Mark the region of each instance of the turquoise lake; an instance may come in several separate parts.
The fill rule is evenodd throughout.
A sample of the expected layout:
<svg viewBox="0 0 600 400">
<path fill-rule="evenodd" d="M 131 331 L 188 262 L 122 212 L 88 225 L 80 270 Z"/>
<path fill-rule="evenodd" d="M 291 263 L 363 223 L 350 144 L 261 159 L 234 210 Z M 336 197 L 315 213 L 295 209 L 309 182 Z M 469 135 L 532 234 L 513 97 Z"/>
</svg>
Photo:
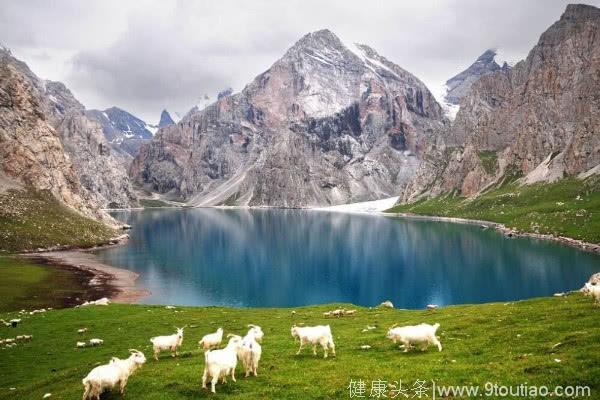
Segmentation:
<svg viewBox="0 0 600 400">
<path fill-rule="evenodd" d="M 133 226 L 129 244 L 95 252 L 106 263 L 140 273 L 138 284 L 153 292 L 141 302 L 153 304 L 246 306 L 251 307 L 283 307 L 335 302 L 346 302 L 371 307 L 389 298 L 397 308 L 422 308 L 429 304 L 442 305 L 525 299 L 581 288 L 591 274 L 600 270 L 600 256 L 552 242 L 525 238 L 507 238 L 492 229 L 483 229 L 478 226 L 367 215 L 305 210 L 263 209 L 155 209 L 115 212 L 113 216 Z"/>
</svg>

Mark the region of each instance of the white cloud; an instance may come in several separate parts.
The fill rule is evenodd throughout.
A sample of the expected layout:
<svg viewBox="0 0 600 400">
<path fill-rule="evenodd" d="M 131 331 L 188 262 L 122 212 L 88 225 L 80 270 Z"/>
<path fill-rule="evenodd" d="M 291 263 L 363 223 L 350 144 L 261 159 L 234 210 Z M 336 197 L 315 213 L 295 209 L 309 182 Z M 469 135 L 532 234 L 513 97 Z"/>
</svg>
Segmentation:
<svg viewBox="0 0 600 400">
<path fill-rule="evenodd" d="M 524 57 L 543 31 L 559 18 L 568 2 L 563 0 L 507 1 L 499 2 L 472 0 L 422 1 L 327 1 L 305 0 L 271 1 L 265 0 L 243 1 L 222 0 L 216 1 L 151 0 L 143 1 L 90 0 L 86 1 L 16 1 L 2 0 L 0 4 L 0 41 L 9 47 L 41 77 L 65 82 L 88 108 L 105 108 L 115 104 L 151 122 L 157 122 L 162 107 L 185 112 L 206 92 L 214 98 L 218 91 L 228 86 L 238 90 L 273 63 L 298 39 L 308 32 L 328 27 L 346 42 L 362 42 L 373 47 L 386 57 L 421 78 L 428 86 L 435 87 L 470 64 L 487 48 L 498 48 L 511 57 Z"/>
</svg>

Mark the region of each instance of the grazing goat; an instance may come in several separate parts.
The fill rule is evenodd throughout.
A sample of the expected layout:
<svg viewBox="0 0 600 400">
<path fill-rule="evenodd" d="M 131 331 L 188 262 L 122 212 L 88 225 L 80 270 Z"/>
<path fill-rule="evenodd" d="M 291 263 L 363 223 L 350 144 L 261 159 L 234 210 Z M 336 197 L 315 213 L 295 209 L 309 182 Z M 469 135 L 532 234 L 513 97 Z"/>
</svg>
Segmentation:
<svg viewBox="0 0 600 400">
<path fill-rule="evenodd" d="M 78 341 L 76 344 L 76 347 L 79 348 L 84 348 L 88 345 L 87 344 L 86 342 L 82 342 Z"/>
<path fill-rule="evenodd" d="M 392 302 L 388 300 L 385 301 L 380 304 L 380 307 L 390 308 L 394 308 L 394 306 Z"/>
<path fill-rule="evenodd" d="M 86 301 L 80 306 L 99 305 L 105 306 L 110 304 L 110 300 L 107 298 L 106 297 L 93 301 Z"/>
<path fill-rule="evenodd" d="M 300 341 L 300 346 L 296 354 L 299 355 L 304 345 L 308 343 L 313 344 L 313 353 L 316 357 L 317 353 L 316 348 L 317 344 L 320 344 L 324 352 L 324 358 L 327 358 L 328 354 L 328 349 L 332 350 L 332 354 L 335 358 L 335 347 L 330 327 L 329 325 L 322 326 L 324 325 L 309 327 L 301 327 L 294 325 L 291 329 L 291 336 Z"/>
<path fill-rule="evenodd" d="M 134 349 L 130 349 L 131 355 L 125 360 L 113 357 L 108 364 L 102 365 L 95 368 L 82 380 L 84 388 L 83 400 L 92 399 L 100 400 L 100 395 L 106 390 L 110 390 L 118 385 L 120 394 L 123 395 L 129 376 L 147 361 L 143 353 Z"/>
<path fill-rule="evenodd" d="M 221 344 L 223 336 L 223 328 L 218 328 L 216 332 L 209 334 L 205 335 L 198 343 L 200 347 L 202 347 L 205 352 L 209 350 L 214 347 L 216 347 Z"/>
<path fill-rule="evenodd" d="M 94 338 L 93 338 L 89 340 L 89 344 L 92 346 L 96 346 L 104 344 L 102 339 Z"/>
<path fill-rule="evenodd" d="M 235 375 L 235 371 L 237 364 L 237 354 L 242 345 L 242 339 L 239 335 L 228 335 L 230 338 L 228 344 L 224 349 L 214 350 L 205 352 L 205 365 L 202 380 L 202 388 L 206 388 L 207 379 L 211 378 L 211 392 L 216 393 L 215 387 L 219 378 L 222 378 L 222 382 L 225 383 L 227 375 L 230 375 L 233 381 L 236 382 Z"/>
<path fill-rule="evenodd" d="M 257 377 L 257 370 L 262 352 L 262 346 L 261 348 L 259 337 L 262 339 L 263 333 L 260 327 L 252 325 L 248 325 L 251 327 L 246 336 L 242 340 L 242 344 L 238 351 L 238 358 L 241 360 L 245 370 L 245 377 L 248 377 L 252 373 Z"/>
<path fill-rule="evenodd" d="M 177 331 L 175 334 L 166 336 L 159 336 L 151 338 L 150 340 L 153 346 L 154 357 L 158 362 L 158 357 L 159 353 L 163 350 L 170 350 L 172 357 L 178 356 L 177 349 L 182 345 L 184 329 L 186 327 L 180 328 L 174 327 Z"/>
<path fill-rule="evenodd" d="M 263 338 L 264 334 L 260 326 L 251 324 L 250 324 L 246 327 L 250 328 L 246 336 L 250 335 L 252 331 L 252 333 L 254 337 L 257 342 L 261 343 Z"/>
<path fill-rule="evenodd" d="M 584 286 L 583 291 L 586 295 L 592 296 L 594 299 L 596 304 L 600 304 L 600 285 L 593 285 L 588 282 L 586 282 Z"/>
<path fill-rule="evenodd" d="M 436 336 L 436 332 L 440 325 L 437 323 L 433 325 L 423 323 L 415 326 L 391 327 L 387 332 L 386 337 L 395 343 L 400 342 L 404 345 L 404 352 L 408 352 L 408 351 L 413 343 L 418 344 L 416 343 L 422 344 L 421 350 L 424 351 L 428 346 L 430 344 L 436 345 L 441 352 L 443 347 Z"/>
</svg>

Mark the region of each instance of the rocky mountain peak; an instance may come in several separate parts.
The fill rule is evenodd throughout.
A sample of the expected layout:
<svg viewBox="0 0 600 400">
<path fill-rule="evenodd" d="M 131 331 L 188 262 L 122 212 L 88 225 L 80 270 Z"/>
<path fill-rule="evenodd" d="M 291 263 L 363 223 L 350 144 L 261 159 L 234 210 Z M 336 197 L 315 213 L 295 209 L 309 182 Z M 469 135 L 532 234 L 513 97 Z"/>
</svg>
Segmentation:
<svg viewBox="0 0 600 400">
<path fill-rule="evenodd" d="M 158 126 L 160 128 L 165 127 L 163 126 L 171 125 L 175 123 L 168 111 L 165 108 L 161 113 L 160 120 Z"/>
<path fill-rule="evenodd" d="M 502 68 L 495 60 L 497 53 L 494 49 L 488 49 L 476 59 L 477 60 L 466 69 L 450 79 L 446 82 L 447 90 L 445 98 L 446 102 L 453 105 L 458 105 L 460 101 L 469 91 L 474 82 L 476 82 L 480 77 L 494 72 L 503 68 L 506 69 L 510 68 L 506 62 Z"/>
<path fill-rule="evenodd" d="M 239 93 L 223 97 L 203 109 L 192 110 L 181 123 L 161 129 L 151 143 L 142 147 L 132 164 L 130 173 L 141 186 L 169 197 L 187 200 L 192 205 L 233 204 L 297 207 L 343 203 L 391 196 L 397 192 L 397 185 L 412 176 L 418 164 L 421 151 L 428 135 L 435 136 L 447 123 L 440 106 L 422 82 L 414 76 L 386 59 L 366 45 L 346 45 L 328 29 L 306 34 L 288 49 L 269 69 L 260 74 Z"/>
</svg>

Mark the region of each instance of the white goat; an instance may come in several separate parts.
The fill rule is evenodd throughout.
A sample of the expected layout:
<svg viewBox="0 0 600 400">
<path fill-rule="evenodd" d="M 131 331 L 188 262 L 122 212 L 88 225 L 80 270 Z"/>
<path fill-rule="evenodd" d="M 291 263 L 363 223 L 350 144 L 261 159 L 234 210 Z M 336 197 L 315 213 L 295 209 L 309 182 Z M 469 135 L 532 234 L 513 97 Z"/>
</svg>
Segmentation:
<svg viewBox="0 0 600 400">
<path fill-rule="evenodd" d="M 76 347 L 79 348 L 84 348 L 88 345 L 87 344 L 86 342 L 82 342 L 78 341 L 77 343 L 76 341 Z"/>
<path fill-rule="evenodd" d="M 104 341 L 101 339 L 95 338 L 93 338 L 89 340 L 89 344 L 92 346 L 97 346 L 102 345 Z"/>
<path fill-rule="evenodd" d="M 170 350 L 172 354 L 172 357 L 178 356 L 177 349 L 182 345 L 184 329 L 186 327 L 180 328 L 175 327 L 177 331 L 175 334 L 166 336 L 159 336 L 151 338 L 150 340 L 153 346 L 154 357 L 158 362 L 158 357 L 159 353 L 163 350 Z"/>
<path fill-rule="evenodd" d="M 205 352 L 205 365 L 202 380 L 202 388 L 206 388 L 207 379 L 211 378 L 211 392 L 216 393 L 215 387 L 219 378 L 222 378 L 222 382 L 225 383 L 227 375 L 230 375 L 233 381 L 236 382 L 235 375 L 235 371 L 237 364 L 237 355 L 239 350 L 242 345 L 242 339 L 239 335 L 228 335 L 230 338 L 228 344 L 224 349 L 214 350 Z"/>
<path fill-rule="evenodd" d="M 223 328 L 218 328 L 216 332 L 209 334 L 205 335 L 198 343 L 200 347 L 202 347 L 205 352 L 209 350 L 214 347 L 216 347 L 221 344 L 223 336 Z"/>
<path fill-rule="evenodd" d="M 257 377 L 257 369 L 262 353 L 262 349 L 259 338 L 262 340 L 263 333 L 260 327 L 252 325 L 248 325 L 251 327 L 246 335 L 242 340 L 242 344 L 238 351 L 238 358 L 241 360 L 245 370 L 245 376 L 248 377 L 252 373 Z"/>
<path fill-rule="evenodd" d="M 100 400 L 100 395 L 106 390 L 110 390 L 118 385 L 122 396 L 129 377 L 136 370 L 143 365 L 146 361 L 144 354 L 138 350 L 130 349 L 131 355 L 125 360 L 113 357 L 108 364 L 101 365 L 93 369 L 82 381 L 84 388 L 83 400 L 92 399 Z"/>
<path fill-rule="evenodd" d="M 443 347 L 436 336 L 436 332 L 440 325 L 437 323 L 433 325 L 423 323 L 415 326 L 393 327 L 388 330 L 386 337 L 395 343 L 400 342 L 404 345 L 404 352 L 407 352 L 410 348 L 412 344 L 422 344 L 421 350 L 424 351 L 428 346 L 430 344 L 436 345 L 441 352 Z"/>
<path fill-rule="evenodd" d="M 584 286 L 583 291 L 586 295 L 592 296 L 594 299 L 596 304 L 600 304 L 600 285 L 593 285 L 588 282 L 586 282 Z"/>
<path fill-rule="evenodd" d="M 99 305 L 105 306 L 110 304 L 110 300 L 107 298 L 106 297 L 93 301 L 86 301 L 80 306 Z"/>
<path fill-rule="evenodd" d="M 251 324 L 250 324 L 246 327 L 250 328 L 246 336 L 250 335 L 251 331 L 253 333 L 254 337 L 257 342 L 261 343 L 263 338 L 264 334 L 260 326 Z"/>
<path fill-rule="evenodd" d="M 296 354 L 299 355 L 304 345 L 308 343 L 313 345 L 313 354 L 317 356 L 316 348 L 317 344 L 320 344 L 324 352 L 324 358 L 327 358 L 329 348 L 332 352 L 332 353 L 335 358 L 335 347 L 330 327 L 329 325 L 322 325 L 310 327 L 301 327 L 294 325 L 291 329 L 291 334 L 294 339 L 298 339 L 300 342 L 300 346 Z"/>
</svg>

